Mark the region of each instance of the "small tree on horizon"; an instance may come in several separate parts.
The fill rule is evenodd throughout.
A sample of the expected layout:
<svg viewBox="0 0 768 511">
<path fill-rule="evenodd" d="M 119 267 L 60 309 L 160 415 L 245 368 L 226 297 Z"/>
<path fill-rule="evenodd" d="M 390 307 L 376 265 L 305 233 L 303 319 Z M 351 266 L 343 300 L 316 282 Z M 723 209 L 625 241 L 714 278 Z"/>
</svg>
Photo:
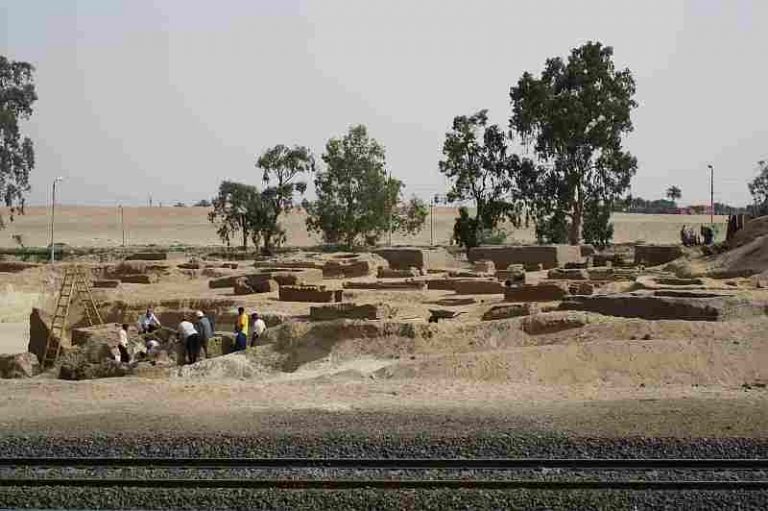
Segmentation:
<svg viewBox="0 0 768 511">
<path fill-rule="evenodd" d="M 678 200 L 682 197 L 681 189 L 675 185 L 671 185 L 666 191 L 666 197 L 672 201 L 674 202 Z"/>
<path fill-rule="evenodd" d="M 217 226 L 217 234 L 228 247 L 233 237 L 239 234 L 241 238 L 241 249 L 247 249 L 249 238 L 258 247 L 266 216 L 265 205 L 260 192 L 255 186 L 229 181 L 223 181 L 220 185 L 218 194 L 213 200 L 213 210 L 209 212 L 208 217 L 209 221 Z"/>
</svg>

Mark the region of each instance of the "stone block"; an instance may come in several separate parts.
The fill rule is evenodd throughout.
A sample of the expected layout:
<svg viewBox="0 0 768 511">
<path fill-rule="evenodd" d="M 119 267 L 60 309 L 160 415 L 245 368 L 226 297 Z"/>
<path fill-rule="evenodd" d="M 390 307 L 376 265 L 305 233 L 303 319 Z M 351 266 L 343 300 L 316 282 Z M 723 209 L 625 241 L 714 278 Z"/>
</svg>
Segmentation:
<svg viewBox="0 0 768 511">
<path fill-rule="evenodd" d="M 365 259 L 350 259 L 346 260 L 336 260 L 326 262 L 322 269 L 322 274 L 323 278 L 352 278 L 369 276 L 376 268 L 381 269 L 381 267 L 376 266 L 372 261 Z"/>
<path fill-rule="evenodd" d="M 126 256 L 125 260 L 129 261 L 138 260 L 146 261 L 163 260 L 167 260 L 167 253 L 163 252 L 139 252 Z"/>
<path fill-rule="evenodd" d="M 414 290 L 423 291 L 427 289 L 427 282 L 424 280 L 409 279 L 402 281 L 386 281 L 364 282 L 344 282 L 342 286 L 346 289 L 357 289 L 380 290 Z"/>
<path fill-rule="evenodd" d="M 607 267 L 595 267 L 587 270 L 589 280 L 598 281 L 634 281 L 639 276 L 639 272 L 634 269 Z"/>
<path fill-rule="evenodd" d="M 471 248 L 468 255 L 470 261 L 492 260 L 497 268 L 506 268 L 512 264 L 523 264 L 527 270 L 541 265 L 544 270 L 562 266 L 567 262 L 573 262 L 581 260 L 580 246 L 564 245 L 532 245 L 530 246 L 487 246 Z"/>
<path fill-rule="evenodd" d="M 496 280 L 468 279 L 456 279 L 454 286 L 455 294 L 464 295 L 487 294 L 503 294 L 505 288 L 503 284 Z"/>
<path fill-rule="evenodd" d="M 339 302 L 342 300 L 343 290 L 334 290 L 326 289 L 325 286 L 280 286 L 279 291 L 279 301 L 305 302 L 326 303 Z"/>
<path fill-rule="evenodd" d="M 242 274 L 237 275 L 232 275 L 211 279 L 208 284 L 210 289 L 214 289 L 234 287 L 236 281 L 241 278 L 246 276 Z"/>
<path fill-rule="evenodd" d="M 428 290 L 434 290 L 455 291 L 455 287 L 456 279 L 450 278 L 444 278 L 440 279 L 430 279 L 426 280 Z"/>
<path fill-rule="evenodd" d="M 356 319 L 379 320 L 391 317 L 392 313 L 392 309 L 389 305 L 381 303 L 377 304 L 365 304 L 359 305 L 352 303 L 338 303 L 330 305 L 314 306 L 310 306 L 310 319 L 317 321 L 325 321 L 339 319 Z"/>
<path fill-rule="evenodd" d="M 457 261 L 449 252 L 444 249 L 439 248 L 435 249 L 428 249 L 409 247 L 392 247 L 375 250 L 375 254 L 380 256 L 387 260 L 391 269 L 406 269 L 413 267 L 423 270 L 428 270 L 434 268 L 455 268 L 457 265 Z"/>
<path fill-rule="evenodd" d="M 389 268 L 379 267 L 377 271 L 377 278 L 415 278 L 421 276 L 421 272 L 416 268 L 411 268 L 403 270 L 393 269 Z"/>
<path fill-rule="evenodd" d="M 682 247 L 679 245 L 636 245 L 634 250 L 635 254 L 634 261 L 634 265 L 655 266 L 667 263 L 682 256 Z"/>
<path fill-rule="evenodd" d="M 236 279 L 233 286 L 233 291 L 235 295 L 246 295 L 255 293 L 254 289 L 250 286 L 246 277 L 241 277 Z"/>
<path fill-rule="evenodd" d="M 589 282 L 571 282 L 568 286 L 568 290 L 569 294 L 574 295 L 591 295 L 594 293 L 595 287 L 593 283 Z"/>
<path fill-rule="evenodd" d="M 119 286 L 121 280 L 115 279 L 103 279 L 99 280 L 95 280 L 91 283 L 93 288 L 115 288 Z"/>
<path fill-rule="evenodd" d="M 537 303 L 513 303 L 496 305 L 484 313 L 482 320 L 487 321 L 505 319 L 516 317 L 525 316 L 538 313 L 540 309 Z"/>
<path fill-rule="evenodd" d="M 549 279 L 558 280 L 588 280 L 589 278 L 587 271 L 584 269 L 566 269 L 556 268 L 548 271 L 547 275 Z"/>
<path fill-rule="evenodd" d="M 25 270 L 39 267 L 41 265 L 39 263 L 35 263 L 20 261 L 0 261 L 0 272 L 9 273 L 17 273 Z"/>
<path fill-rule="evenodd" d="M 765 305 L 730 297 L 674 297 L 625 293 L 612 295 L 576 296 L 570 297 L 561 303 L 560 308 L 566 310 L 588 311 L 611 316 L 638 318 L 649 320 L 676 320 L 714 321 L 732 318 L 764 315 Z"/>
<path fill-rule="evenodd" d="M 155 274 L 135 274 L 131 275 L 122 275 L 119 280 L 123 283 L 146 284 L 152 284 L 158 282 L 158 276 Z"/>
<path fill-rule="evenodd" d="M 478 260 L 473 263 L 473 271 L 477 273 L 481 273 L 490 274 L 495 273 L 496 269 L 494 262 L 489 260 Z"/>
<path fill-rule="evenodd" d="M 504 291 L 505 300 L 509 302 L 542 302 L 562 300 L 567 294 L 568 290 L 567 285 L 560 283 L 551 283 L 549 284 L 543 284 L 533 285 L 527 284 L 519 286 L 506 287 Z"/>
</svg>

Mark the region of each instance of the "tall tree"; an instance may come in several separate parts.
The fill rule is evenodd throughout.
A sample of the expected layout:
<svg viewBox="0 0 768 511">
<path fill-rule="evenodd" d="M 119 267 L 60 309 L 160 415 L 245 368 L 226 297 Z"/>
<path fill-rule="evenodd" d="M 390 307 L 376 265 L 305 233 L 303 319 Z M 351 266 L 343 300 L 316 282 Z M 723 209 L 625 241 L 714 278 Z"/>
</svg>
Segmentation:
<svg viewBox="0 0 768 511">
<path fill-rule="evenodd" d="M 682 196 L 681 190 L 678 186 L 672 185 L 666 191 L 666 197 L 673 202 L 680 199 Z"/>
<path fill-rule="evenodd" d="M 250 238 L 257 247 L 261 239 L 263 230 L 268 221 L 269 214 L 266 210 L 268 205 L 263 201 L 261 193 L 255 186 L 229 181 L 223 181 L 220 185 L 217 196 L 212 200 L 213 210 L 209 212 L 208 217 L 209 221 L 217 226 L 217 235 L 229 246 L 233 237 L 239 233 L 242 241 L 241 248 L 246 249 Z"/>
<path fill-rule="evenodd" d="M 538 237 L 551 241 L 568 240 L 572 245 L 580 242 L 585 208 L 609 208 L 627 190 L 637 167 L 637 160 L 622 147 L 622 137 L 633 129 L 630 113 L 636 107 L 634 78 L 628 69 L 617 71 L 613 63 L 613 49 L 598 42 L 590 42 L 572 50 L 567 62 L 558 57 L 548 59 L 539 78 L 526 72 L 510 91 L 512 107 L 511 129 L 519 133 L 526 144 L 532 145 L 539 164 L 530 179 L 528 199 L 530 211 L 536 219 Z"/>
<path fill-rule="evenodd" d="M 328 141 L 322 159 L 326 166 L 326 170 L 316 173 L 315 184 L 317 200 L 311 203 L 305 202 L 308 229 L 322 234 L 327 243 L 343 243 L 349 247 L 363 244 L 374 244 L 387 231 L 413 232 L 421 227 L 426 217 L 426 207 L 420 200 L 413 200 L 404 207 L 400 200 L 403 183 L 387 176 L 384 146 L 369 136 L 365 125 L 352 126 L 343 138 L 333 138 Z"/>
<path fill-rule="evenodd" d="M 448 202 L 471 201 L 475 208 L 475 216 L 471 217 L 468 209 L 462 208 L 454 226 L 454 236 L 460 244 L 468 249 L 482 242 L 482 232 L 495 229 L 500 221 L 506 219 L 518 225 L 521 217 L 522 203 L 517 180 L 518 173 L 532 172 L 532 161 L 508 153 L 508 135 L 496 125 L 488 125 L 487 109 L 468 116 L 458 116 L 454 118 L 451 132 L 447 133 L 443 148 L 444 159 L 439 162 L 439 171 L 451 180 L 451 187 L 447 195 Z"/>
<path fill-rule="evenodd" d="M 758 175 L 748 185 L 749 191 L 753 198 L 754 206 L 752 207 L 754 215 L 764 215 L 768 214 L 768 162 L 762 160 L 758 162 Z"/>
<path fill-rule="evenodd" d="M 308 148 L 301 146 L 288 147 L 281 144 L 266 150 L 257 160 L 256 167 L 262 170 L 262 180 L 265 188 L 262 193 L 263 199 L 272 205 L 266 211 L 268 216 L 266 225 L 262 232 L 265 253 L 271 253 L 274 244 L 279 245 L 285 241 L 285 232 L 279 222 L 280 216 L 294 208 L 294 198 L 296 194 L 303 195 L 307 186 L 306 182 L 298 180 L 302 175 L 313 173 L 315 166 L 314 156 Z"/>
<path fill-rule="evenodd" d="M 34 67 L 28 63 L 8 60 L 5 56 L 0 55 L 0 201 L 10 209 L 10 220 L 24 211 L 24 194 L 30 190 L 29 175 L 35 164 L 33 143 L 29 137 L 22 136 L 18 121 L 29 119 L 33 112 L 32 105 L 37 99 L 33 77 Z M 4 227 L 3 218 L 0 214 L 0 228 Z"/>
</svg>

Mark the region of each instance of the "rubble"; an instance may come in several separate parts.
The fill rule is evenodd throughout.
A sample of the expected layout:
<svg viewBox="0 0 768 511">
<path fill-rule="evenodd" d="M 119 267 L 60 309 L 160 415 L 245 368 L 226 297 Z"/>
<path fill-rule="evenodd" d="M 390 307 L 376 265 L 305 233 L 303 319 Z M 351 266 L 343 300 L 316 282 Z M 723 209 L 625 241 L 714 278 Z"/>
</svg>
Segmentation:
<svg viewBox="0 0 768 511">
<path fill-rule="evenodd" d="M 394 269 L 379 267 L 377 273 L 377 278 L 381 279 L 384 278 L 415 278 L 421 276 L 421 271 L 417 268 L 413 267 L 406 269 L 398 270 L 400 269 Z"/>
<path fill-rule="evenodd" d="M 9 379 L 26 378 L 30 378 L 40 373 L 41 367 L 38 358 L 34 353 L 27 352 L 9 355 L 0 355 L 0 378 Z"/>
<path fill-rule="evenodd" d="M 495 305 L 483 314 L 482 320 L 485 321 L 497 320 L 529 315 L 541 312 L 537 303 L 526 302 L 528 303 L 515 303 Z"/>
<path fill-rule="evenodd" d="M 589 276 L 587 270 L 583 269 L 566 269 L 556 268 L 548 271 L 547 276 L 549 279 L 560 280 L 588 280 Z"/>
</svg>

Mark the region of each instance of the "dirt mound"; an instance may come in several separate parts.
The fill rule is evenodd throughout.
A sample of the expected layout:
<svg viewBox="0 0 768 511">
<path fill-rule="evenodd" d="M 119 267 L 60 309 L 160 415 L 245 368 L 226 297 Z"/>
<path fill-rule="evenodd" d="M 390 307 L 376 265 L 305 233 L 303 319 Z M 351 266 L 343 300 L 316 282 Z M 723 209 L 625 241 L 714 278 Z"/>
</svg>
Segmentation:
<svg viewBox="0 0 768 511">
<path fill-rule="evenodd" d="M 761 273 L 768 270 L 768 234 L 759 236 L 715 257 L 711 268 L 708 273 L 712 276 L 718 278 L 745 277 Z M 760 220 L 767 219 L 764 223 L 768 232 L 768 217 L 762 217 L 756 220 Z"/>
<path fill-rule="evenodd" d="M 763 236 L 768 235 L 768 216 L 763 216 L 748 221 L 741 230 L 735 233 L 732 239 L 728 243 L 729 248 L 733 249 L 747 244 Z"/>
<path fill-rule="evenodd" d="M 275 352 L 270 346 L 259 346 L 259 347 L 201 361 L 194 364 L 181 366 L 175 370 L 173 376 L 178 378 L 195 379 L 244 379 L 263 378 L 275 374 L 283 364 L 285 356 Z"/>
<path fill-rule="evenodd" d="M 479 353 L 440 356 L 421 361 L 401 363 L 384 368 L 375 373 L 375 377 L 404 379 L 415 378 L 441 379 L 512 383 L 531 385 L 596 385 L 629 386 L 698 385 L 727 385 L 738 386 L 749 381 L 761 381 L 768 377 L 768 369 L 761 361 L 768 357 L 768 343 L 750 340 L 739 343 L 727 342 L 699 338 L 682 340 L 639 340 L 623 342 L 603 341 L 527 347 Z"/>
</svg>

